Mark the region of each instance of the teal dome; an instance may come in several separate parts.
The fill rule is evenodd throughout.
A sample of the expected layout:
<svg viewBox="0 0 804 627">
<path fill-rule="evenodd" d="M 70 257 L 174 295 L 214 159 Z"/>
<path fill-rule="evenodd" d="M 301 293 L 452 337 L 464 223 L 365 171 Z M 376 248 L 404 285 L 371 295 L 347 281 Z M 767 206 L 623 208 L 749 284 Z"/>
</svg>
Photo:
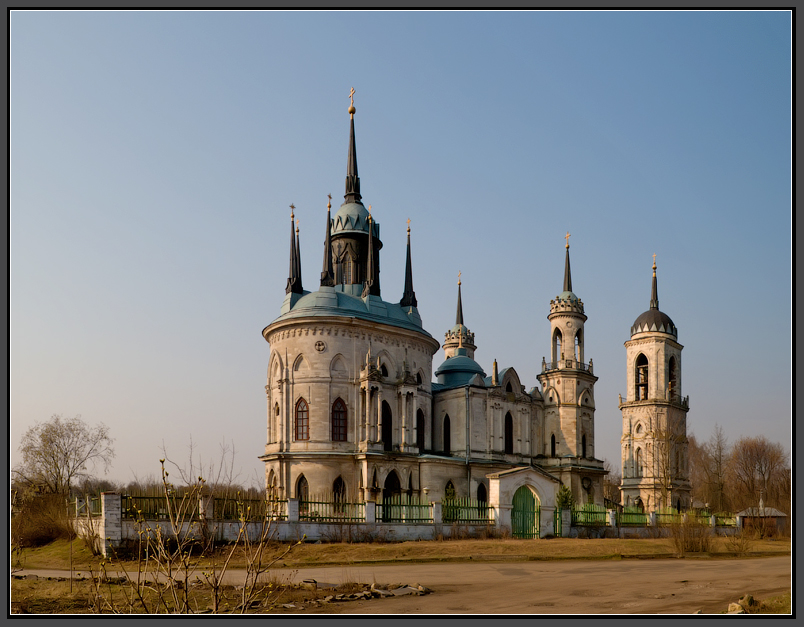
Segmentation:
<svg viewBox="0 0 804 627">
<path fill-rule="evenodd" d="M 435 374 L 438 379 L 438 383 L 450 387 L 464 385 L 477 375 L 484 379 L 486 375 L 481 366 L 475 361 L 466 355 L 466 349 L 459 348 L 454 356 L 446 360 L 438 369 Z"/>
<path fill-rule="evenodd" d="M 558 300 L 574 302 L 578 302 L 579 298 L 571 291 L 564 291 L 558 296 Z"/>
<path fill-rule="evenodd" d="M 357 232 L 368 233 L 368 224 L 369 213 L 365 206 L 361 203 L 343 203 L 332 220 L 332 235 L 343 232 Z M 374 221 L 374 227 L 373 236 L 378 237 L 378 232 L 377 223 Z"/>
</svg>

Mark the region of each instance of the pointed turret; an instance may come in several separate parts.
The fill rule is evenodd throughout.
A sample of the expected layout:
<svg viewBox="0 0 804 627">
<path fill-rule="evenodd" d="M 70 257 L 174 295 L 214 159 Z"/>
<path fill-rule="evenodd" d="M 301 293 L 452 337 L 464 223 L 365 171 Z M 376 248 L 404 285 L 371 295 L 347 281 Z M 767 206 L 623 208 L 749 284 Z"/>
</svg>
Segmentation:
<svg viewBox="0 0 804 627">
<path fill-rule="evenodd" d="M 344 198 L 346 203 L 357 203 L 361 201 L 360 184 L 358 173 L 354 124 L 354 114 L 356 110 L 353 103 L 354 88 L 352 88 L 350 95 L 350 105 L 349 109 L 350 117 L 350 134 L 348 154 L 347 169 Z"/>
<path fill-rule="evenodd" d="M 569 246 L 568 240 L 570 235 L 568 232 L 567 235 L 566 252 L 565 267 L 564 286 L 563 288 L 564 292 L 572 292 L 571 273 L 570 267 Z"/>
<path fill-rule="evenodd" d="M 653 264 L 652 268 L 653 272 L 652 281 L 652 289 L 651 294 L 650 309 L 654 309 L 658 310 L 659 306 L 657 288 L 657 282 L 656 267 L 655 259 L 656 255 L 654 253 L 653 258 Z"/>
<path fill-rule="evenodd" d="M 297 242 L 297 238 L 294 238 L 294 212 L 295 206 L 291 203 L 291 225 L 290 248 L 289 273 L 286 288 L 286 294 L 295 293 L 302 294 L 302 289 L 300 275 L 300 266 L 298 257 Z"/>
<path fill-rule="evenodd" d="M 296 239 L 295 243 L 296 253 L 296 280 L 298 287 L 298 292 L 301 293 L 303 292 L 302 284 L 301 261 L 300 249 L 299 236 L 299 221 L 297 217 L 296 222 L 296 226 L 295 233 Z"/>
<path fill-rule="evenodd" d="M 464 325 L 462 309 L 461 288 L 460 273 L 459 271 L 458 290 L 457 306 L 456 317 L 456 325 Z"/>
<path fill-rule="evenodd" d="M 404 288 L 403 296 L 399 304 L 404 307 L 417 307 L 417 301 L 413 287 L 412 273 L 411 256 L 410 229 L 410 219 L 408 219 L 407 236 L 407 251 Z"/>
<path fill-rule="evenodd" d="M 369 205 L 368 228 L 368 249 L 366 271 L 366 280 L 362 295 L 364 298 L 369 295 L 380 296 L 379 290 L 379 286 L 375 284 L 374 278 L 375 274 L 374 248 L 373 235 L 374 225 L 371 213 L 371 205 Z"/>
<path fill-rule="evenodd" d="M 326 227 L 324 249 L 323 268 L 322 268 L 320 284 L 322 286 L 331 287 L 335 285 L 332 257 L 331 234 L 331 195 L 328 195 Z"/>
</svg>

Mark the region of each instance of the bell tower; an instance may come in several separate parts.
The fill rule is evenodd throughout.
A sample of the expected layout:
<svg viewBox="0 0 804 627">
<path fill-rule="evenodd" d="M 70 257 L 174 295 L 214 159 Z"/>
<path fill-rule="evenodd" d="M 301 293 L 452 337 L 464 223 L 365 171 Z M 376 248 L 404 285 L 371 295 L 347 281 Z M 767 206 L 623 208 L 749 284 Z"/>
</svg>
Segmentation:
<svg viewBox="0 0 804 627">
<path fill-rule="evenodd" d="M 625 401 L 620 395 L 619 407 L 622 413 L 623 423 L 621 443 L 622 467 L 621 500 L 624 505 L 638 506 L 650 511 L 671 508 L 681 510 L 689 507 L 691 489 L 688 472 L 688 448 L 686 430 L 686 415 L 689 410 L 689 398 L 682 396 L 681 359 L 682 345 L 678 343 L 677 329 L 669 316 L 659 310 L 655 256 L 654 254 L 650 308 L 638 317 L 631 328 L 631 339 L 625 342 L 627 361 L 627 384 Z"/>
<path fill-rule="evenodd" d="M 584 324 L 587 319 L 583 303 L 572 291 L 569 249 L 569 234 L 567 232 L 563 292 L 550 302 L 550 360 L 542 359 L 542 373 L 538 375 L 544 400 L 544 420 L 545 466 L 549 471 L 558 470 L 563 483 L 572 489 L 576 502 L 590 501 L 603 505 L 602 480 L 604 474 L 602 462 L 594 457 L 595 448 L 594 433 L 594 385 L 597 380 L 593 373 L 592 360 L 585 362 L 584 337 Z"/>
</svg>

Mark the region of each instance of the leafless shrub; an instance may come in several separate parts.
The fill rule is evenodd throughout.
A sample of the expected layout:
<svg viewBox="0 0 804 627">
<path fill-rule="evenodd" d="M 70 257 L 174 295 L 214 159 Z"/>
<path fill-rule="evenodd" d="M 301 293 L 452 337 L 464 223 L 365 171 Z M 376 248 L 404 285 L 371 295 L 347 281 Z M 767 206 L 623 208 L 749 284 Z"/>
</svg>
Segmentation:
<svg viewBox="0 0 804 627">
<path fill-rule="evenodd" d="M 753 540 L 750 534 L 742 530 L 737 530 L 734 534 L 726 536 L 726 545 L 729 549 L 732 552 L 739 556 L 747 555 L 750 551 L 753 545 Z"/>
<path fill-rule="evenodd" d="M 712 531 L 711 527 L 692 517 L 682 522 L 670 525 L 670 534 L 674 548 L 677 554 L 681 556 L 688 552 L 710 552 L 712 544 Z"/>
</svg>

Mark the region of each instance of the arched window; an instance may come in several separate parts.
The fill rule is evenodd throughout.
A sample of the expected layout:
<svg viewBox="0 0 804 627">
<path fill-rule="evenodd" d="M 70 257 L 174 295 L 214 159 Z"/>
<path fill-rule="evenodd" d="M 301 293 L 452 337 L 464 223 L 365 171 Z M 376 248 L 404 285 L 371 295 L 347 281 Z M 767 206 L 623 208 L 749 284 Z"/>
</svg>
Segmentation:
<svg viewBox="0 0 804 627">
<path fill-rule="evenodd" d="M 456 497 L 456 491 L 453 483 L 450 479 L 445 486 L 445 498 L 450 501 Z"/>
<path fill-rule="evenodd" d="M 357 283 L 355 273 L 355 264 L 350 254 L 346 254 L 343 263 L 343 273 L 344 283 L 349 284 Z"/>
<path fill-rule="evenodd" d="M 308 406 L 305 400 L 302 398 L 296 403 L 295 418 L 295 440 L 309 440 L 309 413 Z"/>
<path fill-rule="evenodd" d="M 648 360 L 646 356 L 640 353 L 636 360 L 635 381 L 635 400 L 648 400 Z"/>
<path fill-rule="evenodd" d="M 333 483 L 333 491 L 334 509 L 336 513 L 343 513 L 344 509 L 344 504 L 346 500 L 346 485 L 341 476 L 338 476 Z"/>
<path fill-rule="evenodd" d="M 417 373 L 416 378 L 418 387 L 419 386 L 421 386 L 423 382 L 423 380 L 421 376 L 421 373 Z"/>
<path fill-rule="evenodd" d="M 574 359 L 579 362 L 583 362 L 583 352 L 582 331 L 579 329 L 575 336 L 574 341 Z"/>
<path fill-rule="evenodd" d="M 637 448 L 635 454 L 635 473 L 636 477 L 643 477 L 642 460 L 642 453 L 641 448 Z"/>
<path fill-rule="evenodd" d="M 331 437 L 332 441 L 344 442 L 347 441 L 347 413 L 346 406 L 343 400 L 339 398 L 334 401 L 332 408 L 331 425 Z"/>
<path fill-rule="evenodd" d="M 380 371 L 382 376 L 386 378 L 389 376 L 388 370 L 384 362 L 381 366 Z"/>
<path fill-rule="evenodd" d="M 306 512 L 308 508 L 309 498 L 309 488 L 308 483 L 304 475 L 301 475 L 296 482 L 296 497 L 299 502 L 299 512 Z"/>
<path fill-rule="evenodd" d="M 392 436 L 393 432 L 392 413 L 390 406 L 386 401 L 382 401 L 382 421 L 381 432 L 384 451 L 392 451 Z"/>
<path fill-rule="evenodd" d="M 513 392 L 513 389 L 510 381 L 509 381 L 506 386 L 506 392 Z"/>
<path fill-rule="evenodd" d="M 676 360 L 674 356 L 671 356 L 668 365 L 668 399 L 671 400 L 675 398 L 678 394 L 677 369 Z"/>
<path fill-rule="evenodd" d="M 513 419 L 509 411 L 507 412 L 504 421 L 504 454 L 513 454 L 514 450 L 513 439 L 514 441 L 513 426 Z"/>
<path fill-rule="evenodd" d="M 420 409 L 418 409 L 416 415 L 416 438 L 417 446 L 420 452 L 424 451 L 425 447 L 425 419 L 423 411 Z"/>
<path fill-rule="evenodd" d="M 479 483 L 477 490 L 477 501 L 480 503 L 487 503 L 487 490 L 484 483 Z"/>
<path fill-rule="evenodd" d="M 443 423 L 443 451 L 445 455 L 450 455 L 451 447 L 450 419 L 448 415 L 445 415 Z"/>
<path fill-rule="evenodd" d="M 556 439 L 554 434 L 552 435 L 551 436 L 551 457 L 556 457 Z"/>
<path fill-rule="evenodd" d="M 554 368 L 558 366 L 558 362 L 562 359 L 562 335 L 560 330 L 556 329 L 554 333 L 553 340 L 552 352 L 553 352 L 552 358 L 553 366 Z"/>
<path fill-rule="evenodd" d="M 585 433 L 582 437 L 582 457 L 585 458 L 587 457 L 587 443 L 586 436 Z"/>
</svg>

